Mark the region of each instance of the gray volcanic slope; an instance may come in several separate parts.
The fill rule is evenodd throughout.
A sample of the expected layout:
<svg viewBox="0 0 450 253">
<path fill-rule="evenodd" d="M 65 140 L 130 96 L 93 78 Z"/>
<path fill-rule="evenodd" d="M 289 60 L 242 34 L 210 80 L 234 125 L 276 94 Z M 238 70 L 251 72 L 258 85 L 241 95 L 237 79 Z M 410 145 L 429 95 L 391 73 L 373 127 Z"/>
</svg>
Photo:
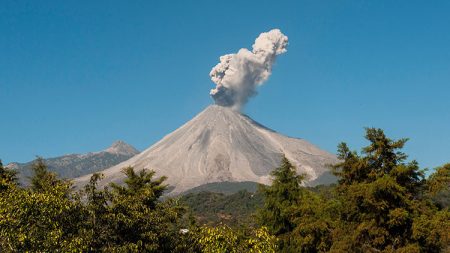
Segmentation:
<svg viewBox="0 0 450 253">
<path fill-rule="evenodd" d="M 310 182 L 328 171 L 327 165 L 337 161 L 335 156 L 322 150 L 302 139 L 286 137 L 261 125 L 244 115 L 225 107 L 211 105 L 191 120 L 144 151 L 128 160 L 103 171 L 105 178 L 99 183 L 104 186 L 110 182 L 123 183 L 124 176 L 121 171 L 124 167 L 131 166 L 138 170 L 145 168 L 155 170 L 158 176 L 168 176 L 167 183 L 175 189 L 169 194 L 176 194 L 206 183 L 230 181 L 250 181 L 267 184 L 271 183 L 269 173 L 279 165 L 283 152 L 291 162 L 296 165 L 299 173 L 306 173 Z M 80 186 L 88 182 L 90 175 L 86 175 L 75 180 L 76 184 Z"/>
</svg>

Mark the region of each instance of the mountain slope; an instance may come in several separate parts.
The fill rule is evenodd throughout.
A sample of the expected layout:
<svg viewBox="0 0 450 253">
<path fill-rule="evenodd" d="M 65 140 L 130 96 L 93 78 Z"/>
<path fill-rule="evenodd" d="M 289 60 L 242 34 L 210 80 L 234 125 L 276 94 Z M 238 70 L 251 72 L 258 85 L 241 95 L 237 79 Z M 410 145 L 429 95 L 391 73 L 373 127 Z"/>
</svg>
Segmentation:
<svg viewBox="0 0 450 253">
<path fill-rule="evenodd" d="M 103 151 L 84 154 L 69 154 L 58 157 L 45 159 L 44 160 L 47 165 L 49 170 L 56 173 L 63 178 L 74 178 L 99 171 L 113 166 L 130 158 L 139 153 L 135 148 L 122 141 L 115 141 L 110 147 Z M 32 176 L 32 172 L 31 168 L 34 161 L 24 163 L 11 163 L 6 166 L 19 172 L 19 181 L 26 186 L 29 182 L 29 177 Z"/>
<path fill-rule="evenodd" d="M 168 177 L 167 183 L 174 187 L 172 194 L 176 194 L 200 185 L 213 182 L 234 181 L 251 181 L 266 184 L 270 183 L 269 173 L 279 165 L 283 153 L 297 166 L 299 173 L 306 173 L 309 180 L 314 180 L 328 170 L 326 165 L 336 162 L 335 156 L 322 150 L 302 139 L 287 137 L 265 127 L 246 116 L 226 107 L 211 105 L 191 120 L 155 144 L 138 155 L 124 162 L 103 171 L 105 179 L 100 183 L 104 185 L 110 182 L 123 182 L 122 168 L 132 166 L 139 170 L 145 168 L 155 170 L 159 176 L 164 175 Z M 76 179 L 78 185 L 85 184 L 89 179 L 89 175 Z"/>
</svg>

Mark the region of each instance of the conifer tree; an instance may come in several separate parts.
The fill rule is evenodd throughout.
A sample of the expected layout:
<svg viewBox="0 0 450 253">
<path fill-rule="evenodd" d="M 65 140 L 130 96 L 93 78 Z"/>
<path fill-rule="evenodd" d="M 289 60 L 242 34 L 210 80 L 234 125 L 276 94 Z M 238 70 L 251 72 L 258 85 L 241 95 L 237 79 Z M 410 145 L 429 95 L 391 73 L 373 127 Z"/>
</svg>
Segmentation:
<svg viewBox="0 0 450 253">
<path fill-rule="evenodd" d="M 170 199 L 162 201 L 160 199 L 166 187 L 164 183 L 165 177 L 154 179 L 155 171 L 141 170 L 137 174 L 131 166 L 122 170 L 127 177 L 123 185 L 111 184 L 111 199 L 108 207 L 109 211 L 107 224 L 109 224 L 111 229 L 111 234 L 102 249 L 105 251 L 124 252 L 173 252 L 180 242 L 179 229 L 180 231 L 180 218 L 184 211 L 177 201 Z"/>
<path fill-rule="evenodd" d="M 416 161 L 405 162 L 407 156 L 400 151 L 407 139 L 393 140 L 387 138 L 381 129 L 369 128 L 366 131 L 366 138 L 370 143 L 367 147 L 363 148 L 362 155 L 350 150 L 344 142 L 340 144 L 338 150 L 338 157 L 342 161 L 334 166 L 334 172 L 339 178 L 339 183 L 337 187 L 338 196 L 342 207 L 340 212 L 341 226 L 334 231 L 335 237 L 331 251 L 336 252 L 346 251 L 351 252 L 398 252 L 437 252 L 442 245 L 426 243 L 424 239 L 414 235 L 416 231 L 415 225 L 425 217 L 430 220 L 436 208 L 421 198 L 421 192 L 425 184 L 424 173 L 419 167 Z"/>
<path fill-rule="evenodd" d="M 44 192 L 50 190 L 58 185 L 67 185 L 68 189 L 68 183 L 63 180 L 59 179 L 55 173 L 49 171 L 45 162 L 43 158 L 39 157 L 34 161 L 32 168 L 34 174 L 31 178 L 31 189 L 36 192 Z"/>
<path fill-rule="evenodd" d="M 111 195 L 107 188 L 99 188 L 98 183 L 103 177 L 103 174 L 94 173 L 91 177 L 89 183 L 84 188 L 83 192 L 86 200 L 84 208 L 86 217 L 83 223 L 83 227 L 86 231 L 84 236 L 88 242 L 89 248 L 94 249 L 101 249 L 110 239 L 113 230 L 109 221 L 110 214 L 110 210 L 108 203 L 111 199 Z"/>
<path fill-rule="evenodd" d="M 283 156 L 280 167 L 276 168 L 271 174 L 272 178 L 272 184 L 269 186 L 260 185 L 259 189 L 262 193 L 264 197 L 264 204 L 263 208 L 259 209 L 257 216 L 260 225 L 267 227 L 268 231 L 279 238 L 278 245 L 280 252 L 289 252 L 291 245 L 291 233 L 296 227 L 293 214 L 300 203 L 300 199 L 303 191 L 301 185 L 304 175 L 298 175 L 295 166 L 291 164 L 287 158 Z"/>
<path fill-rule="evenodd" d="M 301 192 L 301 187 L 300 185 L 305 176 L 301 175 L 297 175 L 296 169 L 285 156 L 283 156 L 280 167 L 276 168 L 271 174 L 273 178 L 272 184 L 269 186 L 260 185 L 260 190 L 263 194 L 265 199 L 264 202 L 264 208 L 259 211 L 258 217 L 262 225 L 267 227 L 271 233 L 278 236 L 292 231 L 295 225 L 293 223 L 290 212 L 291 212 L 293 207 L 298 204 L 298 202 Z"/>
<path fill-rule="evenodd" d="M 111 185 L 113 192 L 122 196 L 131 197 L 136 197 L 141 199 L 144 204 L 151 208 L 155 207 L 158 200 L 162 195 L 167 188 L 167 186 L 163 184 L 167 178 L 164 176 L 154 180 L 155 171 L 149 171 L 145 169 L 141 170 L 137 173 L 135 171 L 133 167 L 127 167 L 122 170 L 126 177 L 125 182 L 124 180 L 125 185 L 120 185 L 113 183 Z"/>
</svg>

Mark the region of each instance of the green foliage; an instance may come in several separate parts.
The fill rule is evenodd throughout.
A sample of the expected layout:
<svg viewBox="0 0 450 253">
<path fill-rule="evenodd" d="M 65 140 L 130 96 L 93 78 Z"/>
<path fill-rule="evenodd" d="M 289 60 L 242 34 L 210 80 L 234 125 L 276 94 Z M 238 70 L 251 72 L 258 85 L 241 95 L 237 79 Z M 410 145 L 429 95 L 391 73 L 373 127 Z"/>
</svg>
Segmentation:
<svg viewBox="0 0 450 253">
<path fill-rule="evenodd" d="M 118 199 L 122 199 L 137 200 L 144 205 L 149 208 L 155 208 L 157 201 L 162 195 L 165 190 L 166 190 L 167 186 L 162 184 L 166 180 L 166 176 L 155 180 L 153 178 L 156 172 L 152 171 L 142 170 L 137 174 L 132 167 L 128 167 L 122 170 L 125 175 L 126 175 L 125 184 L 124 186 L 113 183 L 111 185 L 114 194 Z"/>
<path fill-rule="evenodd" d="M 14 171 L 10 169 L 4 167 L 0 159 L 0 193 L 3 191 L 7 190 L 8 188 L 13 187 L 17 185 L 17 173 Z"/>
<path fill-rule="evenodd" d="M 431 175 L 427 181 L 428 192 L 433 195 L 434 195 L 442 191 L 450 188 L 450 163 L 449 163 L 437 168 L 436 168 L 435 172 Z"/>
<path fill-rule="evenodd" d="M 68 198 L 68 192 L 69 184 L 52 178 L 52 187 L 46 188 L 39 188 L 35 190 L 13 187 L 0 194 L 0 252 L 36 252 L 40 251 L 55 252 L 81 252 L 83 249 L 83 240 L 76 236 L 80 220 L 78 218 L 81 211 L 81 205 L 80 201 L 74 198 Z M 41 164 L 41 171 L 45 171 L 45 164 Z M 44 186 L 44 184 L 36 180 L 40 186 Z"/>
<path fill-rule="evenodd" d="M 337 205 L 336 201 L 330 201 L 326 198 L 300 185 L 303 179 L 303 175 L 297 175 L 295 167 L 284 157 L 280 167 L 274 170 L 272 174 L 273 178 L 273 182 L 271 186 L 262 186 L 261 191 L 264 197 L 264 207 L 258 211 L 259 224 L 268 227 L 269 231 L 279 238 L 278 244 L 280 252 L 315 252 L 319 251 L 324 252 L 328 250 L 332 242 L 332 237 L 331 232 L 336 214 L 335 210 Z M 330 189 L 323 187 L 316 187 L 316 191 L 326 193 L 330 197 Z"/>
<path fill-rule="evenodd" d="M 275 253 L 277 248 L 275 236 L 269 234 L 268 230 L 264 227 L 257 229 L 248 237 L 238 233 L 226 225 L 219 225 L 215 227 L 210 227 L 204 226 L 200 228 L 196 235 L 196 241 L 199 246 L 201 252 L 208 253 L 238 253 L 242 252 L 261 253 Z"/>
<path fill-rule="evenodd" d="M 301 177 L 295 174 L 295 168 L 284 158 L 282 165 L 273 172 L 273 184 L 262 188 L 264 199 L 264 208 L 259 212 L 260 224 L 265 226 L 279 238 L 279 252 L 440 252 L 449 247 L 450 215 L 449 210 L 434 204 L 430 197 L 436 197 L 438 193 L 447 192 L 449 188 L 449 165 L 442 166 L 426 181 L 416 161 L 406 162 L 407 155 L 400 151 L 407 139 L 393 140 L 387 138 L 381 129 L 368 128 L 365 135 L 370 144 L 363 149 L 361 154 L 350 150 L 344 142 L 338 146 L 339 163 L 333 166 L 333 171 L 339 180 L 335 187 L 316 187 L 311 189 L 303 188 L 299 185 Z"/>
<path fill-rule="evenodd" d="M 188 207 L 189 210 L 196 219 L 199 224 L 206 224 L 210 226 L 214 226 L 222 223 L 235 228 L 246 226 L 254 226 L 255 224 L 253 217 L 255 210 L 259 208 L 263 205 L 262 194 L 244 191 L 240 191 L 230 195 L 226 195 L 222 193 L 206 192 L 190 193 L 181 197 L 180 202 Z"/>
<path fill-rule="evenodd" d="M 108 202 L 111 201 L 111 195 L 107 188 L 103 189 L 98 189 L 98 182 L 104 177 L 100 174 L 95 173 L 91 177 L 90 181 L 84 188 L 82 195 L 85 199 L 84 211 L 83 216 L 84 222 L 82 228 L 83 233 L 82 234 L 86 242 L 88 248 L 92 251 L 104 248 L 108 241 L 110 236 L 113 232 L 109 219 L 110 213 Z"/>
<path fill-rule="evenodd" d="M 109 188 L 100 189 L 96 186 L 101 177 L 98 173 L 93 175 L 90 182 L 81 194 L 70 194 L 70 183 L 58 179 L 51 173 L 47 171 L 44 163 L 37 163 L 35 167 L 36 174 L 32 179 L 33 184 L 31 188 L 12 187 L 5 190 L 0 197 L 0 252 L 87 252 L 184 252 L 186 248 L 181 247 L 183 238 L 178 235 L 181 224 L 180 218 L 184 211 L 176 201 L 171 199 L 164 201 L 158 200 L 165 188 L 163 184 L 165 178 L 153 179 L 154 172 L 142 171 L 136 174 L 132 168 L 127 168 L 123 171 L 128 177 L 125 182 L 125 186 L 113 185 Z"/>
<path fill-rule="evenodd" d="M 258 191 L 258 183 L 249 181 L 237 182 L 231 182 L 226 181 L 222 182 L 216 182 L 204 184 L 193 188 L 183 192 L 183 195 L 200 193 L 203 192 L 222 193 L 226 195 L 231 195 L 241 191 L 254 192 Z"/>
<path fill-rule="evenodd" d="M 334 166 L 335 173 L 339 178 L 339 183 L 337 187 L 338 199 L 341 203 L 340 214 L 340 224 L 333 232 L 335 237 L 331 250 L 336 252 L 353 250 L 358 251 L 378 251 L 387 252 L 411 250 L 415 249 L 427 252 L 437 252 L 444 246 L 442 241 L 431 243 L 427 243 L 425 239 L 419 239 L 413 236 L 416 226 L 424 217 L 431 222 L 436 212 L 436 208 L 426 199 L 422 198 L 425 183 L 423 171 L 419 169 L 417 162 L 413 161 L 405 163 L 407 156 L 399 150 L 404 146 L 406 139 L 394 141 L 386 137 L 381 129 L 367 128 L 366 133 L 366 139 L 371 143 L 363 149 L 362 156 L 350 150 L 345 143 L 339 144 L 338 155 L 342 162 Z M 439 234 L 433 224 L 428 222 L 429 232 L 433 231 Z M 445 222 L 441 225 L 447 226 L 449 222 Z"/>
<path fill-rule="evenodd" d="M 302 190 L 300 185 L 305 176 L 297 175 L 295 167 L 290 163 L 286 157 L 283 157 L 280 167 L 274 170 L 271 174 L 273 178 L 272 185 L 268 186 L 261 185 L 260 189 L 265 199 L 264 203 L 264 207 L 258 214 L 258 218 L 261 224 L 267 227 L 271 233 L 278 236 L 291 232 L 295 226 L 291 217 L 292 209 L 299 204 L 299 200 Z"/>
<path fill-rule="evenodd" d="M 47 166 L 42 158 L 38 157 L 34 163 L 32 167 L 34 174 L 31 179 L 31 189 L 36 192 L 44 192 L 52 189 L 59 186 L 66 186 L 67 190 L 69 185 L 68 182 L 58 179 L 55 173 L 48 171 Z"/>
<path fill-rule="evenodd" d="M 449 163 L 437 168 L 436 168 L 434 173 L 428 178 L 426 185 L 427 194 L 442 208 L 448 208 L 450 205 L 450 163 Z"/>
<path fill-rule="evenodd" d="M 237 252 L 238 244 L 238 237 L 230 227 L 226 226 L 219 226 L 215 227 L 200 227 L 200 238 L 197 240 L 203 252 L 212 253 L 216 253 Z"/>
<path fill-rule="evenodd" d="M 323 196 L 307 190 L 303 194 L 300 199 L 300 204 L 293 209 L 292 218 L 295 225 L 294 230 L 290 233 L 288 242 L 285 246 L 287 252 L 327 252 L 331 246 L 333 241 L 332 235 L 332 231 L 335 227 L 338 220 L 338 213 L 339 203 L 335 200 L 328 200 Z"/>
<path fill-rule="evenodd" d="M 97 189 L 97 182 L 101 177 L 95 173 L 92 177 L 90 184 L 86 186 L 85 191 L 87 195 L 87 229 L 92 250 L 97 249 L 109 252 L 172 252 L 178 244 L 178 235 L 180 227 L 180 218 L 184 211 L 182 207 L 174 200 L 158 201 L 166 187 L 163 183 L 166 178 L 153 179 L 154 172 L 145 170 L 136 173 L 132 167 L 122 170 L 127 177 L 124 186 L 112 184 L 110 189 Z"/>
</svg>

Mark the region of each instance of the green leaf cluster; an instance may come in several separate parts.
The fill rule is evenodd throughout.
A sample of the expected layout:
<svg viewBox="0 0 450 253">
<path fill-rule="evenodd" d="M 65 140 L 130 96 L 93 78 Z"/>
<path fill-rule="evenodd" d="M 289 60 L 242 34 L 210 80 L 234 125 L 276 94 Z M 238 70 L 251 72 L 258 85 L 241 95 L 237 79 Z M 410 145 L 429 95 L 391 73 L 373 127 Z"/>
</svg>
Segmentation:
<svg viewBox="0 0 450 253">
<path fill-rule="evenodd" d="M 238 253 L 242 252 L 259 253 L 273 253 L 277 252 L 277 246 L 276 242 L 277 240 L 275 236 L 271 235 L 266 227 L 262 227 L 255 230 L 249 235 L 246 236 L 230 228 L 229 226 L 221 224 L 215 227 L 201 226 L 196 234 L 196 242 L 199 246 L 200 252 L 209 253 Z"/>
</svg>

